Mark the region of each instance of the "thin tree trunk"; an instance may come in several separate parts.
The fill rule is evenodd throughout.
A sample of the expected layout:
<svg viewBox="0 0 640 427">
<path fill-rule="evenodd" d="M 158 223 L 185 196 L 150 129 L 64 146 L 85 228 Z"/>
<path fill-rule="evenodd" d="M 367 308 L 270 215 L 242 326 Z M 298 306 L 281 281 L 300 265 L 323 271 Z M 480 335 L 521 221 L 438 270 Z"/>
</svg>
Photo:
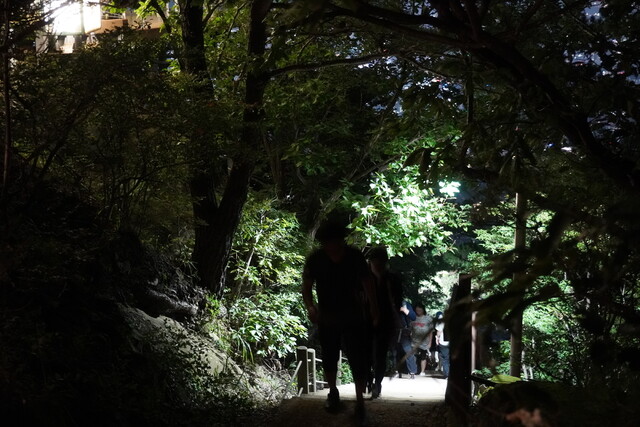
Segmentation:
<svg viewBox="0 0 640 427">
<path fill-rule="evenodd" d="M 510 375 L 516 377 L 520 377 L 521 373 L 523 345 L 522 340 L 523 318 L 523 313 L 519 312 L 512 320 L 511 328 L 510 353 Z M 527 203 L 525 198 L 520 193 L 516 193 L 516 221 L 515 236 L 514 240 L 515 246 L 516 259 L 520 257 L 523 249 L 524 251 L 526 244 L 526 217 Z M 519 271 L 513 274 L 513 282 L 520 281 L 524 273 Z"/>
<path fill-rule="evenodd" d="M 4 101 L 5 119 L 4 150 L 2 176 L 2 192 L 0 196 L 0 200 L 4 200 L 7 188 L 9 176 L 10 160 L 10 154 L 12 142 L 11 133 L 11 113 L 10 90 L 10 52 L 8 48 L 3 54 L 3 91 Z M 10 23 L 9 0 L 4 0 L 4 37 L 3 44 L 8 47 L 10 41 L 9 35 L 10 33 Z"/>
</svg>

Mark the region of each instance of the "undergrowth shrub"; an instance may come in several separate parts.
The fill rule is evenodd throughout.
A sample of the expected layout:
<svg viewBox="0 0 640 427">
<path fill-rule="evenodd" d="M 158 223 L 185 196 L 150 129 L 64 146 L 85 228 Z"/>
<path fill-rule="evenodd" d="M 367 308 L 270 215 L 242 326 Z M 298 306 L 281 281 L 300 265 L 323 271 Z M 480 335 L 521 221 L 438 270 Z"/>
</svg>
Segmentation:
<svg viewBox="0 0 640 427">
<path fill-rule="evenodd" d="M 257 294 L 237 299 L 232 304 L 228 310 L 229 329 L 223 329 L 218 325 L 214 332 L 218 334 L 225 349 L 232 351 L 240 360 L 253 360 L 262 361 L 268 358 L 282 359 L 295 351 L 297 339 L 303 337 L 307 331 L 302 322 L 300 311 L 300 298 L 298 294 L 293 292 L 278 293 L 262 292 Z M 220 302 L 214 299 L 209 299 L 210 310 L 214 316 L 220 313 L 221 307 Z"/>
</svg>

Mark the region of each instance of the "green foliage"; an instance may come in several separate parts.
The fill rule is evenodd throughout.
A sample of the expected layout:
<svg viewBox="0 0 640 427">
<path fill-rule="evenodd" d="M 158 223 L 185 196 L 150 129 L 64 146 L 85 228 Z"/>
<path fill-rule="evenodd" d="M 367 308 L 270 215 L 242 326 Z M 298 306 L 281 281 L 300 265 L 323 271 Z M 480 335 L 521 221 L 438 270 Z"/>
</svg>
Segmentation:
<svg viewBox="0 0 640 427">
<path fill-rule="evenodd" d="M 306 329 L 302 323 L 301 316 L 292 313 L 299 313 L 300 297 L 298 293 L 289 292 L 281 293 L 260 292 L 251 296 L 235 300 L 229 310 L 229 317 L 230 325 L 249 346 L 254 354 L 262 359 L 271 357 L 282 358 L 295 351 L 297 338 L 303 337 L 306 333 Z"/>
<path fill-rule="evenodd" d="M 289 289 L 297 285 L 304 260 L 302 243 L 303 237 L 299 229 L 299 225 L 295 215 L 280 208 L 277 199 L 269 198 L 267 194 L 251 193 L 243 211 L 239 227 L 236 233 L 230 263 L 230 271 L 235 274 L 235 284 L 231 293 L 237 296 L 247 293 L 258 292 L 263 289 Z"/>
<path fill-rule="evenodd" d="M 142 233 L 144 238 L 167 244 L 175 230 L 190 222 L 189 198 L 182 188 L 189 160 L 182 146 L 187 128 L 178 124 L 185 119 L 179 98 L 180 89 L 161 71 L 163 50 L 167 48 L 163 43 L 146 39 L 131 31 L 122 31 L 102 36 L 99 44 L 70 56 L 29 57 L 17 64 L 14 73 L 14 86 L 20 93 L 20 102 L 14 110 L 16 125 L 14 129 L 15 148 L 30 164 L 35 179 L 55 178 L 98 207 L 101 216 L 117 227 L 132 228 Z"/>
<path fill-rule="evenodd" d="M 533 367 L 535 378 L 540 380 L 555 381 L 582 386 L 588 386 L 592 379 L 590 373 L 594 369 L 588 350 L 594 338 L 580 324 L 577 318 L 572 313 L 576 308 L 571 306 L 572 301 L 568 298 L 562 300 L 553 300 L 548 303 L 529 307 L 524 314 L 524 321 L 523 338 L 525 349 L 524 365 Z"/>
<path fill-rule="evenodd" d="M 598 368 L 592 359 L 594 346 L 597 346 L 597 336 L 592 333 L 584 321 L 581 302 L 576 298 L 575 290 L 562 271 L 554 270 L 544 275 L 536 275 L 536 279 L 526 290 L 523 296 L 533 302 L 524 309 L 523 323 L 524 364 L 532 367 L 536 379 L 554 381 L 581 386 L 588 386 L 598 379 Z M 483 251 L 471 254 L 470 258 L 478 272 L 483 272 L 478 277 L 480 286 L 476 295 L 486 298 L 487 303 L 479 302 L 483 310 L 478 319 L 503 321 L 497 313 L 507 316 L 513 306 L 500 297 L 510 290 L 511 282 L 507 277 L 499 281 L 495 280 L 502 272 L 501 262 L 492 264 L 491 259 L 501 254 L 512 254 L 514 226 L 508 218 L 501 216 L 513 209 L 513 204 L 506 204 L 507 209 L 494 210 L 493 226 L 475 231 L 476 237 Z M 527 239 L 533 246 L 547 235 L 552 216 L 548 211 L 532 212 L 528 221 Z M 509 369 L 509 348 L 504 344 L 492 350 L 496 372 L 507 373 Z M 590 251 L 582 244 L 576 245 L 574 239 L 577 233 L 570 231 L 564 237 L 567 246 L 571 245 L 577 252 L 574 256 L 584 256 Z M 616 325 L 611 323 L 608 330 L 603 329 L 602 333 L 616 335 Z M 555 289 L 553 293 L 544 293 L 545 289 Z M 565 251 L 563 256 L 568 256 L 569 252 Z"/>
<path fill-rule="evenodd" d="M 282 359 L 295 352 L 297 340 L 306 335 L 307 330 L 302 321 L 303 316 L 300 310 L 300 296 L 298 292 L 282 292 L 276 293 L 263 291 L 232 300 L 228 309 L 224 309 L 223 302 L 212 297 L 208 297 L 207 304 L 210 331 L 219 346 L 236 360 L 243 362 L 262 362 L 268 359 Z"/>
<path fill-rule="evenodd" d="M 232 248 L 228 299 L 230 328 L 215 326 L 223 346 L 244 360 L 286 355 L 303 332 L 296 288 L 305 250 L 302 230 L 312 230 L 343 194 L 346 208 L 357 211 L 352 226 L 358 246 L 387 245 L 392 254 L 410 254 L 400 269 L 409 274 L 411 285 L 423 284 L 431 309 L 447 298 L 447 287 L 437 281 L 423 282 L 425 273 L 451 268 L 458 235 L 473 221 L 478 250 L 468 256 L 481 285 L 477 292 L 482 320 L 504 322 L 513 313 L 524 309 L 525 360 L 541 378 L 631 391 L 638 371 L 640 289 L 638 137 L 639 7 L 632 2 L 483 2 L 482 22 L 474 22 L 475 11 L 446 10 L 451 2 L 370 2 L 377 7 L 390 7 L 395 13 L 364 16 L 376 7 L 350 8 L 346 17 L 334 8 L 330 17 L 321 12 L 328 3 L 311 0 L 280 4 L 266 18 L 269 36 L 263 63 L 247 56 L 249 9 L 246 2 L 203 2 L 208 17 L 204 46 L 209 74 L 206 80 L 180 73 L 183 12 L 178 6 L 169 12 L 167 32 L 156 42 L 127 31 L 99 36 L 99 44 L 70 55 L 31 56 L 24 37 L 42 16 L 28 1 L 12 2 L 11 29 L 5 50 L 11 51 L 13 133 L 18 193 L 40 187 L 48 179 L 94 205 L 109 227 L 134 228 L 146 241 L 170 249 L 187 265 L 194 239 L 190 196 L 186 183 L 194 166 L 213 175 L 211 193 L 219 201 L 228 178 L 228 161 L 240 152 L 258 159 L 250 195 Z M 245 77 L 259 65 L 269 76 L 259 128 L 265 150 L 241 146 Z M 504 194 L 523 193 L 532 203 L 527 249 L 518 254 L 511 250 L 513 229 Z M 75 244 L 41 237 L 35 255 L 57 254 L 34 267 L 32 279 L 50 284 L 48 266 L 85 260 L 73 255 Z M 175 388 L 207 398 L 208 381 L 189 357 L 176 351 L 173 362 L 187 375 Z M 451 201 L 458 181 L 466 189 L 477 183 L 476 208 L 472 213 Z M 326 68 L 318 64 L 350 59 L 370 54 L 370 61 Z M 141 15 L 154 11 L 150 1 L 135 2 Z M 498 365 L 505 362 L 505 344 L 495 352 Z M 222 307 L 211 301 L 212 317 L 222 316 Z M 513 272 L 523 272 L 522 284 L 510 281 Z M 403 25 L 426 19 L 435 24 L 427 26 Z M 461 26 L 441 21 L 455 15 Z M 461 9 L 471 8 L 476 2 L 463 2 Z M 401 13 L 415 15 L 393 21 Z"/>
<path fill-rule="evenodd" d="M 250 344 L 244 336 L 240 333 L 238 329 L 230 326 L 227 311 L 219 300 L 209 295 L 207 298 L 208 322 L 206 327 L 218 346 L 230 356 L 234 360 L 245 363 L 254 362 L 254 355 Z"/>
<path fill-rule="evenodd" d="M 438 311 L 443 311 L 447 308 L 454 286 L 458 283 L 459 275 L 456 271 L 439 271 L 428 279 L 424 279 L 419 282 L 418 295 L 411 300 L 414 306 L 419 302 L 424 304 L 427 314 L 432 316 Z"/>
<path fill-rule="evenodd" d="M 465 216 L 465 207 L 454 204 L 447 192 L 456 193 L 457 187 L 454 183 L 441 184 L 439 194 L 428 188 L 422 188 L 417 167 L 411 166 L 404 167 L 399 163 L 392 163 L 386 171 L 374 174 L 369 186 L 369 190 L 365 196 L 347 192 L 344 199 L 359 213 L 350 226 L 357 232 L 355 237 L 360 245 L 386 245 L 390 255 L 406 253 L 417 247 L 428 246 L 435 255 L 454 250 L 453 231 L 469 226 Z"/>
<path fill-rule="evenodd" d="M 338 370 L 338 374 L 337 378 L 341 384 L 349 384 L 353 383 L 353 375 L 349 363 L 342 359 L 339 364 Z M 321 365 L 319 365 L 316 372 L 318 378 L 325 379 L 324 371 Z"/>
<path fill-rule="evenodd" d="M 338 372 L 339 372 L 339 380 L 344 384 L 348 384 L 353 383 L 353 375 L 350 366 L 347 362 L 341 360 L 340 364 Z"/>
</svg>

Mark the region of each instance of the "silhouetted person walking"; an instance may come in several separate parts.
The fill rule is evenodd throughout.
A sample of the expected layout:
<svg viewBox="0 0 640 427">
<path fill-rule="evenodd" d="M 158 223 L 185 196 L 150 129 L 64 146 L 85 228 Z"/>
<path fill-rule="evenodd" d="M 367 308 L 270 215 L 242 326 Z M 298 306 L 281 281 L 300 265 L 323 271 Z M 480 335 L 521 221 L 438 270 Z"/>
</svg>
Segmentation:
<svg viewBox="0 0 640 427">
<path fill-rule="evenodd" d="M 377 303 L 379 314 L 378 326 L 374 329 L 373 352 L 373 373 L 372 398 L 375 399 L 381 395 L 381 384 L 387 369 L 387 353 L 397 343 L 400 324 L 397 312 L 402 302 L 402 286 L 400 277 L 388 270 L 388 256 L 386 248 L 378 247 L 371 250 L 368 256 L 371 270 L 375 278 Z"/>
<path fill-rule="evenodd" d="M 337 411 L 340 406 L 339 392 L 336 386 L 337 369 L 340 349 L 344 350 L 350 365 L 356 387 L 356 419 L 361 424 L 365 421 L 364 394 L 371 364 L 371 340 L 372 326 L 378 323 L 378 313 L 375 304 L 375 291 L 372 278 L 365 259 L 361 251 L 345 244 L 346 228 L 330 222 L 322 225 L 315 236 L 322 246 L 310 254 L 304 267 L 302 294 L 309 318 L 313 323 L 317 323 L 322 354 L 322 365 L 330 390 L 326 404 L 327 411 Z M 314 283 L 318 301 L 314 303 L 312 291 Z"/>
</svg>

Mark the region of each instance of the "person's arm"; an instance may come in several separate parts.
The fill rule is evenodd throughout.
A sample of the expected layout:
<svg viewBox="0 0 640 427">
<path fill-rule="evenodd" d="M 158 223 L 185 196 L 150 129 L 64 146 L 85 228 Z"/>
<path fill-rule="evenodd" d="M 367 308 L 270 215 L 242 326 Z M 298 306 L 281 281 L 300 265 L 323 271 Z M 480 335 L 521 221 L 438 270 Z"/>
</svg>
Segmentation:
<svg viewBox="0 0 640 427">
<path fill-rule="evenodd" d="M 312 323 L 317 323 L 319 315 L 319 311 L 317 306 L 314 301 L 313 296 L 313 288 L 314 280 L 309 270 L 308 266 L 305 266 L 303 274 L 302 291 L 302 295 L 304 304 L 309 318 Z"/>
<path fill-rule="evenodd" d="M 446 327 L 447 329 L 447 325 L 445 324 L 442 329 L 440 338 L 439 343 L 439 344 L 447 347 L 449 346 L 449 342 L 448 337 L 449 331 L 447 334 L 447 339 L 443 338 L 445 337 L 444 331 Z"/>
<path fill-rule="evenodd" d="M 411 321 L 415 321 L 417 317 L 417 316 L 411 304 L 407 302 L 406 304 L 408 312 L 407 315 Z"/>
</svg>

